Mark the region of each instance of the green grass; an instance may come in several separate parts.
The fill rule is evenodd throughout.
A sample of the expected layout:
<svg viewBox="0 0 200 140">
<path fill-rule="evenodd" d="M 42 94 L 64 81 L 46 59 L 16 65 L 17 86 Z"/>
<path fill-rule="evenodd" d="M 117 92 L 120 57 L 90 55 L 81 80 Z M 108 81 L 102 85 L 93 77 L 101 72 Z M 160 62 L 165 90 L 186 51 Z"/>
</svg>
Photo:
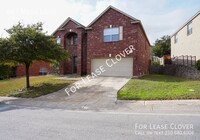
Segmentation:
<svg viewBox="0 0 200 140">
<path fill-rule="evenodd" d="M 200 99 L 200 81 L 198 80 L 188 80 L 186 79 L 169 76 L 163 75 L 147 75 L 139 79 L 131 79 L 118 93 L 118 99 L 125 100 L 165 100 L 184 99 Z"/>
<path fill-rule="evenodd" d="M 31 76 L 30 79 L 31 88 L 27 90 L 25 87 L 26 83 L 25 82 L 25 77 L 19 78 L 15 78 L 4 80 L 0 80 L 0 96 L 9 96 L 27 98 L 33 98 L 48 94 L 59 90 L 67 86 L 73 82 L 74 81 L 58 80 L 54 78 L 58 78 L 58 76 Z"/>
</svg>

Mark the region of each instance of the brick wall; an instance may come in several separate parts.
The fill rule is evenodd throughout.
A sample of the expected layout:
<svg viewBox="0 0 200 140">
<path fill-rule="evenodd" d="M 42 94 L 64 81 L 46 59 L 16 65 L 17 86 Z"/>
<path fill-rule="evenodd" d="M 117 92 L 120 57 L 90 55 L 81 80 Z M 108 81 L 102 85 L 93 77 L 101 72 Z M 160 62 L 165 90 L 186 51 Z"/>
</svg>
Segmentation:
<svg viewBox="0 0 200 140">
<path fill-rule="evenodd" d="M 150 50 L 149 45 L 147 41 L 147 39 L 142 31 L 140 24 L 133 24 L 131 23 L 132 19 L 112 9 L 109 9 L 106 13 L 95 22 L 91 27 L 92 29 L 87 31 L 87 74 L 91 74 L 91 59 L 93 58 L 108 57 L 110 53 L 113 57 L 114 56 L 123 51 L 124 49 L 129 47 L 129 45 L 133 45 L 135 47 L 136 51 L 132 54 L 129 56 L 133 57 L 133 75 L 136 76 L 140 75 L 140 73 L 148 73 L 149 63 L 149 56 Z M 118 41 L 114 42 L 104 42 L 103 39 L 103 32 L 104 28 L 108 27 L 112 24 L 112 27 L 116 27 L 123 26 L 123 40 Z"/>
<path fill-rule="evenodd" d="M 52 71 L 50 64 L 50 63 L 39 61 L 35 62 L 30 66 L 29 72 L 30 76 L 38 76 L 40 71 L 40 68 L 47 68 L 47 73 L 51 73 L 51 69 Z M 25 66 L 24 65 L 20 65 L 16 67 L 16 75 L 17 77 L 24 76 L 26 75 L 25 68 Z"/>
<path fill-rule="evenodd" d="M 61 45 L 69 52 L 70 56 L 69 60 L 67 60 L 63 62 L 61 62 L 61 64 L 60 68 L 61 74 L 72 74 L 73 72 L 73 56 L 77 56 L 78 61 L 77 68 L 77 73 L 80 75 L 85 71 L 82 66 L 83 60 L 83 56 L 82 52 L 83 47 L 85 47 L 83 43 L 84 41 L 83 37 L 85 33 L 85 29 L 81 28 L 78 27 L 75 22 L 69 21 L 63 28 L 63 29 L 58 31 L 54 34 L 55 38 L 57 36 L 61 37 Z M 66 37 L 71 33 L 76 33 L 78 37 L 78 41 L 77 45 L 68 45 L 66 42 Z"/>
<path fill-rule="evenodd" d="M 86 29 L 79 27 L 75 21 L 71 20 L 66 23 L 62 29 L 57 30 L 54 36 L 60 36 L 62 40 L 61 44 L 62 44 L 65 49 L 69 52 L 70 56 L 70 60 L 62 62 L 60 67 L 61 71 L 61 74 L 73 74 L 73 56 L 77 56 L 78 60 L 77 67 L 77 74 L 81 75 L 86 74 L 91 74 L 91 59 L 96 58 L 108 58 L 111 53 L 112 58 L 113 57 L 118 54 L 131 45 L 133 45 L 136 50 L 131 54 L 127 57 L 133 57 L 133 76 L 139 76 L 145 74 L 149 72 L 150 56 L 150 45 L 142 27 L 140 23 L 131 23 L 133 19 L 110 7 L 95 23 L 93 23 L 90 27 Z M 114 42 L 103 42 L 103 34 L 104 28 L 107 28 L 111 26 L 114 27 L 118 27 L 123 26 L 123 40 L 118 41 Z M 78 36 L 78 46 L 66 46 L 66 36 L 71 32 L 75 32 Z"/>
<path fill-rule="evenodd" d="M 147 39 L 146 38 L 144 31 L 141 26 L 141 25 L 138 24 L 138 50 L 136 55 L 137 57 L 137 61 L 134 62 L 137 64 L 137 65 L 135 69 L 135 76 L 137 73 L 141 75 L 145 74 L 149 74 L 150 66 L 150 44 L 149 44 Z"/>
</svg>

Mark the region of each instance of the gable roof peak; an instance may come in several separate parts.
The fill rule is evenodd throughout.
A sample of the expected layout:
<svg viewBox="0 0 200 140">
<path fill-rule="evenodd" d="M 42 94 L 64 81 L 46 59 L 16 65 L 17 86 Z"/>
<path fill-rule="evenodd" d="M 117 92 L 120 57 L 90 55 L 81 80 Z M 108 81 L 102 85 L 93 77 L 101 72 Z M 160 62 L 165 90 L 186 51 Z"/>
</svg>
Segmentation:
<svg viewBox="0 0 200 140">
<path fill-rule="evenodd" d="M 171 36 L 171 38 L 175 35 L 181 30 L 189 23 L 192 21 L 194 20 L 192 19 L 194 19 L 198 16 L 200 15 L 200 10 L 194 15 L 186 22 L 177 30 L 176 29 L 176 33 L 175 31 Z"/>
<path fill-rule="evenodd" d="M 134 21 L 139 21 L 139 20 L 124 12 L 118 9 L 111 5 L 109 5 L 103 12 L 90 23 L 87 27 L 88 28 L 92 25 L 101 17 L 109 10 L 112 9 L 130 18 Z"/>
<path fill-rule="evenodd" d="M 86 27 L 75 20 L 70 17 L 68 17 L 56 30 L 51 34 L 53 35 L 59 30 L 60 30 L 70 21 L 71 21 L 77 25 L 79 27 L 85 28 Z"/>
</svg>

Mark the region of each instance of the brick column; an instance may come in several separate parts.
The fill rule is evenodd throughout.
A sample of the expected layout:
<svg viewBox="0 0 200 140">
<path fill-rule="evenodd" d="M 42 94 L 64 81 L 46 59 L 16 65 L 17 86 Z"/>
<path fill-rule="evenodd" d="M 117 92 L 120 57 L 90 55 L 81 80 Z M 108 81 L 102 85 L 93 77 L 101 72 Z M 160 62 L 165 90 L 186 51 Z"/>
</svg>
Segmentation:
<svg viewBox="0 0 200 140">
<path fill-rule="evenodd" d="M 77 53 L 77 57 L 78 61 L 77 64 L 77 74 L 80 75 L 82 74 L 82 69 L 81 71 L 82 63 L 82 33 L 80 29 L 78 32 L 78 38 Z"/>
</svg>

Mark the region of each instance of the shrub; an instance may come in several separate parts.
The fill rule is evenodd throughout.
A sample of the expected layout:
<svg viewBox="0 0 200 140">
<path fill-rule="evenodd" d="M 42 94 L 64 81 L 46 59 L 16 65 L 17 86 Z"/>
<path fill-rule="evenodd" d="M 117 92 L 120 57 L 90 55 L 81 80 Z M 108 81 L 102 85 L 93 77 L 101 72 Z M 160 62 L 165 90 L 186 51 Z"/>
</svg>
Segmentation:
<svg viewBox="0 0 200 140">
<path fill-rule="evenodd" d="M 0 78 L 1 80 L 7 78 L 11 76 L 12 72 L 12 68 L 10 66 L 6 65 L 0 65 Z"/>
<path fill-rule="evenodd" d="M 200 70 L 200 59 L 198 60 L 197 61 L 196 66 L 197 70 Z"/>
<path fill-rule="evenodd" d="M 151 61 L 151 65 L 160 65 L 160 63 L 155 61 Z"/>
</svg>

